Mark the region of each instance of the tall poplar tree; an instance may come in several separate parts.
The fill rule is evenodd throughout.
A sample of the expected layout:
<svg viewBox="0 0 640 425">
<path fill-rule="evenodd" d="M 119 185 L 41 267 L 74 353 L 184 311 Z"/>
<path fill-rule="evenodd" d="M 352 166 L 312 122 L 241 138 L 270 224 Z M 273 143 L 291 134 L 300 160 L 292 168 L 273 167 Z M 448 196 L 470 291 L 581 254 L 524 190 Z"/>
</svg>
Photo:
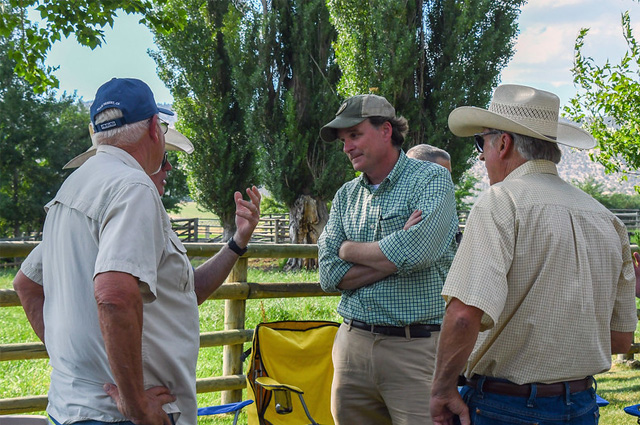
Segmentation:
<svg viewBox="0 0 640 425">
<path fill-rule="evenodd" d="M 337 36 L 329 20 L 328 10 L 323 0 L 263 0 L 260 11 L 261 37 L 255 46 L 257 57 L 251 85 L 255 90 L 251 92 L 248 121 L 252 136 L 262 147 L 261 166 L 266 186 L 276 199 L 286 205 L 290 211 L 290 234 L 292 243 L 316 243 L 328 217 L 326 204 L 345 180 L 354 175 L 339 143 L 324 143 L 319 136 L 319 129 L 333 117 L 340 104 L 335 88 L 340 76 L 332 46 Z M 290 260 L 287 267 L 298 267 L 302 261 Z"/>
<path fill-rule="evenodd" d="M 177 129 L 191 139 L 195 149 L 192 154 L 183 157 L 192 196 L 199 205 L 213 212 L 220 218 L 226 241 L 235 231 L 235 206 L 232 195 L 236 191 L 244 192 L 245 188 L 257 183 L 257 168 L 255 160 L 255 141 L 247 136 L 244 124 L 247 114 L 240 104 L 237 85 L 243 83 L 236 80 L 235 60 L 243 54 L 239 51 L 240 23 L 244 15 L 236 7 L 236 2 L 225 0 L 186 0 L 165 3 L 165 14 L 187 14 L 183 30 L 166 33 L 155 31 L 156 42 L 161 51 L 151 53 L 159 68 L 159 76 L 171 91 L 174 99 L 173 106 L 178 115 Z"/>
<path fill-rule="evenodd" d="M 517 32 L 517 18 L 524 0 L 392 0 L 381 2 L 354 0 L 327 0 L 332 21 L 337 30 L 336 57 L 342 71 L 342 78 L 337 89 L 342 97 L 371 92 L 385 96 L 409 122 L 410 130 L 405 149 L 417 144 L 426 143 L 443 148 L 451 154 L 454 181 L 458 181 L 469 165 L 467 161 L 473 152 L 473 144 L 461 141 L 449 132 L 447 124 L 448 113 L 456 107 L 464 105 L 484 106 L 488 103 L 493 89 L 498 83 L 499 74 L 513 54 L 514 37 Z"/>
</svg>

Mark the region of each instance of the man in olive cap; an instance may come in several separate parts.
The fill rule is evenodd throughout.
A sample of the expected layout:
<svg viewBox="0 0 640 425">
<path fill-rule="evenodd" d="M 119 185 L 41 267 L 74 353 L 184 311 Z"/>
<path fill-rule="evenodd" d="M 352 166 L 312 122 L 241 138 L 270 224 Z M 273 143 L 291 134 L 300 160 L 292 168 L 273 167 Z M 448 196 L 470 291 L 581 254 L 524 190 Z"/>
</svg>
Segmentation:
<svg viewBox="0 0 640 425">
<path fill-rule="evenodd" d="M 562 159 L 558 143 L 581 149 L 594 148 L 595 140 L 587 132 L 571 123 L 559 121 L 559 98 L 552 93 L 521 85 L 501 85 L 495 91 L 489 109 L 463 106 L 452 111 L 448 121 L 451 132 L 460 137 L 473 136 L 481 160 L 485 163 L 491 186 L 477 201 L 468 217 L 463 238 L 442 292 L 447 303 L 431 397 L 431 413 L 436 425 L 516 423 L 597 425 L 599 416 L 593 375 L 606 371 L 611 367 L 611 354 L 628 352 L 637 323 L 634 293 L 634 270 L 627 231 L 623 223 L 593 198 L 559 178 L 556 165 Z M 461 395 L 457 387 L 463 384 Z"/>
<path fill-rule="evenodd" d="M 395 109 L 385 98 L 374 95 L 359 95 L 347 99 L 338 110 L 335 118 L 321 129 L 321 138 L 328 142 L 339 139 L 355 170 L 363 174 L 339 188 L 334 198 L 328 223 L 318 241 L 320 281 L 324 291 L 342 291 L 338 312 L 345 319 L 337 333 L 333 351 L 334 373 L 332 389 L 332 412 L 337 424 L 385 424 L 398 423 L 431 424 L 427 400 L 434 368 L 435 354 L 444 306 L 439 294 L 455 252 L 455 236 L 458 224 L 455 208 L 454 189 L 448 170 L 433 163 L 407 158 L 401 147 L 409 127 L 405 118 L 396 117 Z"/>
</svg>

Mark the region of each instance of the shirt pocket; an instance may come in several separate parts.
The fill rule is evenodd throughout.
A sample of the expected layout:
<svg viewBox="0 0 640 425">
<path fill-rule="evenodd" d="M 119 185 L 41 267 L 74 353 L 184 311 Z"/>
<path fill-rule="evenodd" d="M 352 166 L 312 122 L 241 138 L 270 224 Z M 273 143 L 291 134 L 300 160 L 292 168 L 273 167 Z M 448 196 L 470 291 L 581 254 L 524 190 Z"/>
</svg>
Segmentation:
<svg viewBox="0 0 640 425">
<path fill-rule="evenodd" d="M 187 253 L 186 249 L 175 233 L 176 232 L 170 231 L 169 242 L 167 245 L 167 254 L 161 271 L 164 277 L 168 278 L 170 282 L 176 285 L 179 290 L 186 292 L 194 290 L 194 278 L 193 271 Z"/>
<path fill-rule="evenodd" d="M 403 212 L 395 211 L 388 214 L 382 215 L 379 222 L 380 228 L 380 235 L 379 239 L 386 237 L 393 233 L 402 229 L 410 216 Z"/>
</svg>

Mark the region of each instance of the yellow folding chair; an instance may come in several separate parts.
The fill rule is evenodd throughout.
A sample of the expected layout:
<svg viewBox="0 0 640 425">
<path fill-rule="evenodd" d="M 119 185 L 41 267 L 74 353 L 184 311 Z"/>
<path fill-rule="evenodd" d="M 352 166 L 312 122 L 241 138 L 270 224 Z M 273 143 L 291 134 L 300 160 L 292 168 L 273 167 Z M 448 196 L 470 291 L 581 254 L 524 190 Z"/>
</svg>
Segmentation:
<svg viewBox="0 0 640 425">
<path fill-rule="evenodd" d="M 334 425 L 330 410 L 330 399 L 333 374 L 333 366 L 331 354 L 334 340 L 339 324 L 327 321 L 282 321 L 259 324 L 255 329 L 249 367 L 247 374 L 248 388 L 248 398 L 255 400 L 255 404 L 248 406 L 248 420 L 250 425 L 311 424 Z"/>
</svg>

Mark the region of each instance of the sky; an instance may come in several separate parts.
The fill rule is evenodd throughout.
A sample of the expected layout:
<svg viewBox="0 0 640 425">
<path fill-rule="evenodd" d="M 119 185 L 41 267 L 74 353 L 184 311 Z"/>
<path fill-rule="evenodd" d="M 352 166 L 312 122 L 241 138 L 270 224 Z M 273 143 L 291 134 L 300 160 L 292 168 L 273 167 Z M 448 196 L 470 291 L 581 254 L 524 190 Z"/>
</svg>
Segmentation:
<svg viewBox="0 0 640 425">
<path fill-rule="evenodd" d="M 626 50 L 620 22 L 621 13 L 629 9 L 635 36 L 640 40 L 640 0 L 529 0 L 528 4 L 523 7 L 519 19 L 519 32 L 515 47 L 516 53 L 501 74 L 501 82 L 526 85 L 554 92 L 560 97 L 561 105 L 565 105 L 576 92 L 570 70 L 572 66 L 575 40 L 581 28 L 590 28 L 589 34 L 585 40 L 584 54 L 592 57 L 600 65 L 608 59 L 617 64 Z M 94 50 L 78 45 L 73 37 L 56 43 L 48 55 L 47 65 L 61 67 L 54 73 L 60 81 L 59 92 L 76 93 L 86 101 L 92 100 L 96 90 L 101 84 L 113 77 L 132 77 L 141 79 L 149 84 L 158 103 L 172 103 L 171 93 L 157 76 L 155 63 L 148 54 L 148 50 L 157 50 L 151 32 L 144 26 L 138 23 L 139 17 L 123 14 L 115 20 L 113 29 L 106 27 L 104 45 Z"/>
</svg>

